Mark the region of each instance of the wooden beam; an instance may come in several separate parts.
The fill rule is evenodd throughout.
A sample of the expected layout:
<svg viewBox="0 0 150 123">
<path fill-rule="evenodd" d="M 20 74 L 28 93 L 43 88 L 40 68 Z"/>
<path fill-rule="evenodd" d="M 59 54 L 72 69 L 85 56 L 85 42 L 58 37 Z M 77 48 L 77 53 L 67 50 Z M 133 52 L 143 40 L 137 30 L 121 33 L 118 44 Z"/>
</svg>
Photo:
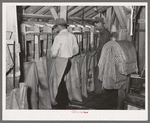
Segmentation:
<svg viewBox="0 0 150 123">
<path fill-rule="evenodd" d="M 31 15 L 32 14 L 34 14 L 38 11 L 44 7 L 45 6 L 40 6 L 36 8 L 32 11 Z"/>
<path fill-rule="evenodd" d="M 41 6 L 31 6 L 29 7 L 25 10 L 25 13 L 30 13 L 31 15 L 32 11 L 33 11 Z"/>
<path fill-rule="evenodd" d="M 69 12 L 76 8 L 77 7 L 79 6 L 68 6 L 68 12 Z"/>
<path fill-rule="evenodd" d="M 111 19 L 112 7 L 111 7 L 107 9 L 106 12 L 106 20 L 105 23 L 106 21 L 106 26 L 109 31 L 110 31 L 111 27 Z"/>
<path fill-rule="evenodd" d="M 85 17 L 87 17 L 91 15 L 92 13 L 96 13 L 95 12 L 92 8 L 94 8 L 93 6 L 86 14 L 85 12 Z"/>
<path fill-rule="evenodd" d="M 53 16 L 53 17 L 55 21 L 58 17 L 59 19 L 59 17 L 56 12 L 54 8 L 52 8 L 54 7 L 50 8 L 50 10 Z"/>
<path fill-rule="evenodd" d="M 19 37 L 18 32 L 18 26 L 17 15 L 17 11 L 16 13 L 17 9 L 17 6 L 15 5 L 6 5 L 8 6 L 4 6 L 4 11 L 6 12 L 5 19 L 5 27 L 6 31 L 8 31 L 12 32 L 11 40 L 14 40 L 15 42 L 15 44 L 19 44 L 18 35 Z M 20 77 L 20 57 L 19 53 L 20 52 L 16 53 L 17 52 L 13 53 L 14 57 L 14 66 L 13 70 L 14 68 L 14 72 L 13 76 L 15 80 L 15 78 L 16 74 L 17 75 L 19 79 Z M 15 87 L 13 88 L 18 88 L 19 84 L 18 81 L 19 83 L 18 79 L 16 82 L 14 79 L 14 81 Z M 6 44 L 5 40 L 4 41 Z"/>
<path fill-rule="evenodd" d="M 69 18 L 70 20 L 77 23 L 82 25 L 82 22 L 80 22 L 74 19 Z"/>
<path fill-rule="evenodd" d="M 95 16 L 96 14 L 97 16 L 97 13 L 102 13 L 103 12 L 109 8 L 111 6 L 103 6 L 99 8 L 98 11 L 99 12 L 95 13 L 92 13 L 92 14 L 87 17 L 90 18 L 91 18 Z"/>
<path fill-rule="evenodd" d="M 93 7 L 92 5 L 92 7 L 88 7 L 84 9 L 84 15 L 90 11 Z M 82 16 L 82 11 L 81 11 L 75 15 L 78 17 Z"/>
<path fill-rule="evenodd" d="M 117 6 L 113 6 L 114 10 L 119 21 L 120 25 L 122 29 L 126 29 L 126 24 L 125 24 L 121 14 L 120 10 Z"/>
<path fill-rule="evenodd" d="M 22 16 L 22 18 L 35 18 L 48 19 L 53 19 L 53 16 L 51 15 L 42 15 L 28 14 L 24 14 L 22 15 L 18 14 L 18 16 Z M 82 17 L 69 17 L 69 18 L 78 20 L 82 20 Z M 93 19 L 90 18 L 85 18 L 83 19 L 88 21 L 89 19 L 89 21 Z"/>
<path fill-rule="evenodd" d="M 65 21 L 67 18 L 67 6 L 61 6 L 60 9 L 60 18 L 64 18 Z"/>
<path fill-rule="evenodd" d="M 124 10 L 122 6 L 118 6 L 118 10 L 119 9 L 124 22 L 127 28 L 127 17 Z"/>
<path fill-rule="evenodd" d="M 119 29 L 119 25 L 118 23 L 117 25 L 118 21 L 117 17 L 115 17 L 113 25 L 118 29 Z"/>
<path fill-rule="evenodd" d="M 50 8 L 47 12 L 46 11 L 44 15 L 51 15 L 51 13 Z"/>
<path fill-rule="evenodd" d="M 111 18 L 111 22 L 110 26 L 111 28 L 113 24 L 116 16 L 115 13 L 115 11 L 113 10 Z"/>
<path fill-rule="evenodd" d="M 50 9 L 48 8 L 44 9 L 46 10 L 42 10 L 44 11 L 40 14 L 44 15 L 45 15 L 45 14 L 50 12 Z M 51 7 L 52 7 L 52 6 L 51 5 Z"/>
<path fill-rule="evenodd" d="M 53 18 L 53 16 L 51 15 L 41 15 L 29 14 L 21 14 L 23 15 L 18 14 L 18 16 L 22 16 L 22 18 L 36 18 L 49 19 Z"/>
<path fill-rule="evenodd" d="M 124 11 L 126 15 L 130 13 L 131 13 L 131 11 L 130 7 L 124 6 L 123 7 Z"/>
<path fill-rule="evenodd" d="M 93 17 L 91 18 L 94 19 L 96 18 L 94 17 L 101 17 L 101 13 L 99 13 Z"/>
<path fill-rule="evenodd" d="M 78 6 L 78 7 L 74 9 L 70 12 L 68 13 L 68 17 L 71 16 L 72 16 L 86 8 L 88 6 Z"/>
<path fill-rule="evenodd" d="M 45 12 L 45 10 L 53 7 L 48 6 L 44 6 L 44 7 L 40 9 L 40 10 L 35 13 L 36 14 L 42 14 L 44 10 Z"/>
</svg>

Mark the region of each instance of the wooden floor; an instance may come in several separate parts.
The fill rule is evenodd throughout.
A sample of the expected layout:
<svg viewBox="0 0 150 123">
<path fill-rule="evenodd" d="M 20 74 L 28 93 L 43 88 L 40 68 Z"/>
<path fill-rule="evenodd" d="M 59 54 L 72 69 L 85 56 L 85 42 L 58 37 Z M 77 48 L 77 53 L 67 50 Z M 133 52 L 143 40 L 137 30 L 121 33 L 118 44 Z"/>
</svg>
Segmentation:
<svg viewBox="0 0 150 123">
<path fill-rule="evenodd" d="M 116 110 L 117 108 L 117 98 L 118 100 L 117 94 L 117 90 L 106 90 L 105 93 L 101 94 L 97 94 L 94 92 L 88 94 L 88 98 L 83 97 L 83 102 L 81 103 L 82 102 L 78 102 L 72 101 L 70 105 L 66 108 L 64 109 L 80 109 L 95 110 Z"/>
</svg>

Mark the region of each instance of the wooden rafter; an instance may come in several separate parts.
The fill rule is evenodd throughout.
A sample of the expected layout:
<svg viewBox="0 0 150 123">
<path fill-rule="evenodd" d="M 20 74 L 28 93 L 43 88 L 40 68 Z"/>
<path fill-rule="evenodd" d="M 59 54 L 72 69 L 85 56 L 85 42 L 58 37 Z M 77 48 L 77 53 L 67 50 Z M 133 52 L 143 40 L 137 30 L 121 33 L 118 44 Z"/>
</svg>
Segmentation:
<svg viewBox="0 0 150 123">
<path fill-rule="evenodd" d="M 87 17 L 92 18 L 93 17 L 99 13 L 101 13 L 108 9 L 110 6 L 103 6 L 99 8 L 97 13 L 93 13 Z"/>
<path fill-rule="evenodd" d="M 127 25 L 127 21 L 125 17 L 125 13 L 122 11 L 123 10 L 119 8 L 121 7 L 113 6 L 114 10 L 119 21 L 120 25 L 122 29 L 126 29 L 127 27 L 126 23 Z M 125 19 L 125 20 L 124 21 L 124 19 Z"/>
<path fill-rule="evenodd" d="M 51 15 L 51 13 L 49 9 L 44 15 Z"/>
<path fill-rule="evenodd" d="M 44 15 L 49 12 L 50 12 L 49 8 L 45 9 L 42 13 Z"/>
<path fill-rule="evenodd" d="M 70 18 L 68 19 L 74 22 L 82 25 L 82 22 L 76 20 L 74 19 Z"/>
<path fill-rule="evenodd" d="M 76 8 L 77 7 L 79 6 L 68 6 L 68 12 L 69 12 Z"/>
<path fill-rule="evenodd" d="M 42 15 L 28 14 L 23 14 L 19 16 L 22 16 L 22 18 L 35 18 L 48 19 L 53 19 L 53 16 L 51 15 Z M 70 17 L 68 18 L 79 20 L 81 21 L 82 19 L 82 17 Z M 85 18 L 83 19 L 88 21 L 89 19 L 89 21 L 93 19 L 90 18 Z"/>
<path fill-rule="evenodd" d="M 90 16 L 94 14 L 94 16 L 93 17 L 100 13 L 99 10 L 103 8 L 103 6 L 99 6 L 98 8 L 97 6 L 97 11 L 96 11 L 92 9 L 86 14 L 85 13 L 85 17 L 89 17 L 92 18 Z M 93 8 L 95 7 L 94 5 Z"/>
<path fill-rule="evenodd" d="M 72 16 L 77 13 L 81 11 L 87 7 L 85 6 L 81 6 L 77 7 L 68 13 L 68 17 L 71 16 Z"/>
<path fill-rule="evenodd" d="M 33 14 L 34 14 L 42 8 L 45 6 L 39 6 L 33 10 L 32 13 Z"/>
<path fill-rule="evenodd" d="M 126 6 L 123 6 L 124 11 L 126 14 L 126 15 L 130 13 L 131 11 L 131 9 Z"/>
<path fill-rule="evenodd" d="M 50 8 L 50 6 L 45 6 L 43 7 L 38 11 L 34 14 L 42 14 L 45 10 Z"/>
<path fill-rule="evenodd" d="M 92 8 L 94 7 L 92 7 L 86 14 L 85 12 L 85 17 L 87 17 L 93 13 L 94 12 L 95 12 Z"/>
<path fill-rule="evenodd" d="M 35 11 L 33 10 L 39 8 L 39 6 L 31 6 L 29 7 L 25 10 L 25 13 L 27 13 L 31 14 L 33 12 L 31 11 Z"/>
<path fill-rule="evenodd" d="M 111 21 L 110 26 L 111 28 L 114 22 L 115 18 L 115 15 L 116 17 L 114 10 L 112 12 Z M 112 7 L 112 9 L 113 9 L 113 8 Z"/>
<path fill-rule="evenodd" d="M 54 19 L 56 20 L 58 17 L 59 19 L 59 17 L 54 7 L 50 7 L 50 10 L 52 14 Z"/>
<path fill-rule="evenodd" d="M 84 9 L 84 14 L 85 14 L 90 11 L 93 7 L 92 5 L 92 7 L 88 7 Z M 82 15 L 82 11 L 76 14 L 77 17 L 81 17 Z"/>
<path fill-rule="evenodd" d="M 127 17 L 124 10 L 122 6 L 118 6 L 119 9 L 121 13 L 121 15 L 125 24 L 126 26 L 127 24 Z"/>
</svg>

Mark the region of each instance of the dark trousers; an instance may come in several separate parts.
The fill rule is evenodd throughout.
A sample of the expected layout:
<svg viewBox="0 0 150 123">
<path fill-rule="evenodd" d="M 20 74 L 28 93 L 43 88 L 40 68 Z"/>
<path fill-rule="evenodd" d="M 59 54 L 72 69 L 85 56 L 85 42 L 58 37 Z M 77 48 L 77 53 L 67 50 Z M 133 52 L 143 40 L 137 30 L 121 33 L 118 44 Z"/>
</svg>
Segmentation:
<svg viewBox="0 0 150 123">
<path fill-rule="evenodd" d="M 56 100 L 58 104 L 58 106 L 62 107 L 62 108 L 68 105 L 69 101 L 68 94 L 66 86 L 66 82 L 64 80 L 65 75 L 68 73 L 71 67 L 71 63 L 70 59 L 69 59 L 64 73 L 60 84 L 58 88 L 58 92 L 56 98 Z"/>
</svg>

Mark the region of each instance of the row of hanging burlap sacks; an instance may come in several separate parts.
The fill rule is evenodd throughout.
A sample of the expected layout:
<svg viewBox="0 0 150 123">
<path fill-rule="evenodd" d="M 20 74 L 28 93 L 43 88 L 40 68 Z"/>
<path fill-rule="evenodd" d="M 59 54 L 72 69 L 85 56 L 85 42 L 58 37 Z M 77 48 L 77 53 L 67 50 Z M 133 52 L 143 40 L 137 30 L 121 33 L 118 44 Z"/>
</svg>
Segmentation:
<svg viewBox="0 0 150 123">
<path fill-rule="evenodd" d="M 51 27 L 47 26 L 43 26 L 45 27 L 41 29 L 42 25 L 32 25 L 22 24 L 21 27 L 22 34 L 21 49 L 21 61 L 23 61 L 20 66 L 21 72 L 20 82 L 19 85 L 16 85 L 16 78 L 14 83 L 15 87 L 13 88 L 14 87 L 9 88 L 11 83 L 7 84 L 6 85 L 6 109 L 36 109 L 41 108 L 41 109 L 45 108 L 49 109 L 51 108 L 51 104 L 49 98 L 50 98 L 47 85 L 48 80 L 47 77 L 47 72 L 46 57 L 42 57 L 42 56 L 46 56 L 48 47 L 48 40 L 52 40 L 53 39 L 47 39 L 52 36 L 49 36 L 49 35 L 51 31 Z M 44 47 L 42 49 L 41 45 L 42 46 Z M 51 45 L 50 42 L 49 45 Z M 44 33 L 39 33 L 42 32 Z"/>
<path fill-rule="evenodd" d="M 49 76 L 47 67 L 48 65 L 47 60 L 47 54 L 49 54 L 49 50 L 52 44 L 52 30 L 51 26 L 47 25 L 42 25 L 38 24 L 30 25 L 23 24 L 22 27 L 22 49 L 24 57 L 23 56 L 24 60 L 22 72 L 22 81 L 28 85 L 28 89 L 27 94 L 28 105 L 29 109 L 50 109 L 52 108 L 51 104 L 50 95 L 50 88 L 48 82 L 48 78 Z"/>
<path fill-rule="evenodd" d="M 22 48 L 21 46 L 22 53 L 24 60 L 22 67 L 21 73 L 22 77 L 21 81 L 27 84 L 28 86 L 27 94 L 28 106 L 29 109 L 51 109 L 53 105 L 57 104 L 56 103 L 55 98 L 56 98 L 57 90 L 59 85 L 56 85 L 56 72 L 59 72 L 55 68 L 55 63 L 56 61 L 52 58 L 50 56 L 49 52 L 52 45 L 52 40 L 54 39 L 55 35 L 56 34 L 52 34 L 52 29 L 51 27 L 47 27 L 46 31 L 43 29 L 39 29 L 43 26 L 39 25 L 30 25 L 26 25 L 22 28 L 26 30 L 22 33 Z M 99 43 L 98 40 L 98 33 L 96 33 L 94 28 L 89 29 L 91 28 L 86 27 L 82 28 L 82 29 L 78 27 L 73 27 L 72 32 L 76 35 L 78 43 L 80 47 L 80 53 L 72 58 L 71 61 L 71 65 L 72 65 L 70 70 L 66 76 L 65 79 L 67 87 L 69 98 L 72 101 L 78 101 L 82 102 L 82 96 L 87 97 L 88 97 L 88 92 L 90 92 L 94 91 L 95 87 L 94 88 L 95 84 L 94 69 L 96 68 L 98 60 L 100 56 L 98 50 Z M 26 29 L 29 28 L 29 30 Z M 69 27 L 68 30 L 70 30 Z"/>
<path fill-rule="evenodd" d="M 87 97 L 88 97 L 88 92 L 92 92 L 95 91 L 97 93 L 101 93 L 101 86 L 98 81 L 99 81 L 97 75 L 98 77 L 98 69 L 97 64 L 100 57 L 100 44 L 99 40 L 100 36 L 98 31 L 97 33 L 94 27 L 88 28 L 90 27 L 81 27 L 83 28 L 78 27 L 74 27 L 73 30 L 69 29 L 71 31 L 77 36 L 78 43 L 80 47 L 80 55 L 76 57 L 80 58 L 79 59 L 80 73 L 79 71 L 82 86 L 81 87 L 82 92 L 82 96 Z"/>
</svg>

